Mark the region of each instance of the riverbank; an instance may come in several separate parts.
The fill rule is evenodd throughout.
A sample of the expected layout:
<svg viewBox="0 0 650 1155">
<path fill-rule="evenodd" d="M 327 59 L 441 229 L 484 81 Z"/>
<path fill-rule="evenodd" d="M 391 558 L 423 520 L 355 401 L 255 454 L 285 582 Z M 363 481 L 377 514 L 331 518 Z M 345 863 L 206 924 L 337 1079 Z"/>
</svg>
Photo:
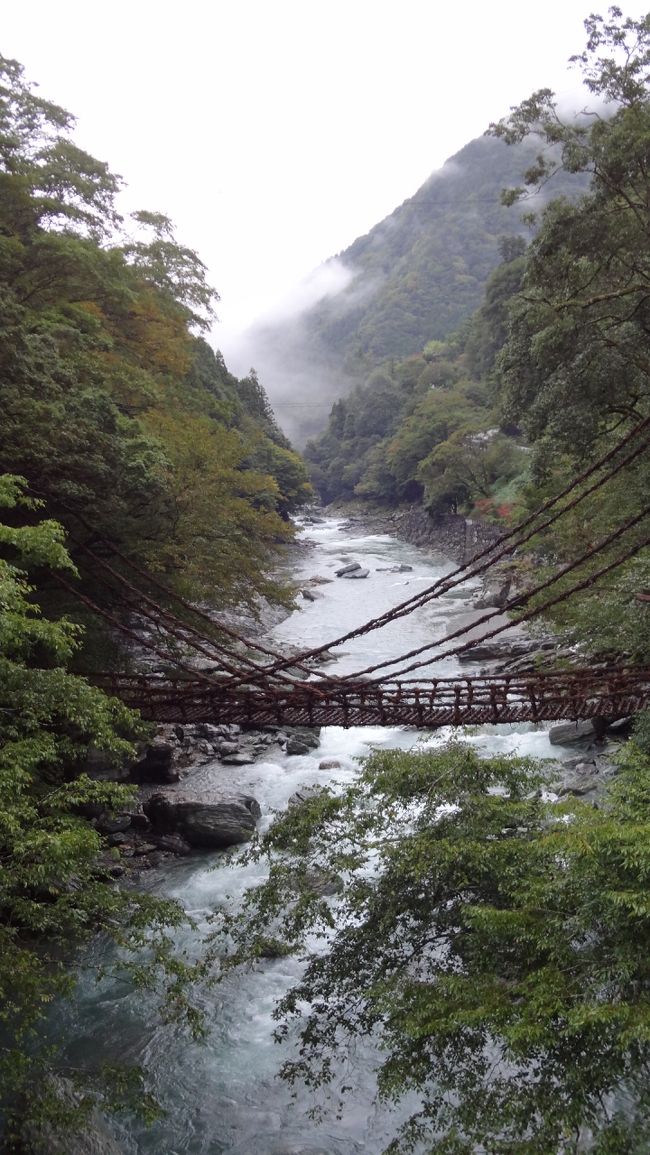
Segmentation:
<svg viewBox="0 0 650 1155">
<path fill-rule="evenodd" d="M 489 522 L 467 518 L 459 514 L 442 514 L 433 520 L 422 506 L 414 505 L 393 510 L 370 509 L 360 504 L 347 503 L 341 504 L 334 503 L 324 509 L 325 516 L 343 516 L 352 527 L 364 528 L 370 532 L 394 534 L 399 539 L 410 544 L 439 551 L 458 564 L 469 561 L 486 547 L 499 541 L 504 529 Z"/>
<path fill-rule="evenodd" d="M 217 719 L 211 724 L 160 726 L 135 763 L 125 768 L 124 778 L 139 785 L 137 804 L 117 816 L 99 813 L 93 821 L 109 843 L 103 867 L 115 878 L 163 867 L 166 859 L 210 850 L 218 851 L 251 839 L 260 815 L 255 790 L 256 763 L 308 755 L 319 745 L 319 731 L 286 727 L 243 730 L 239 725 L 221 725 Z M 430 566 L 439 574 L 454 567 L 437 546 L 405 553 L 409 546 L 360 515 L 336 519 L 312 511 L 303 521 L 302 539 L 292 553 L 296 595 L 293 609 L 276 616 L 271 630 L 256 632 L 288 656 L 311 644 L 319 644 L 340 632 L 346 614 L 365 621 L 377 599 L 399 602 L 421 583 L 430 584 Z M 447 673 L 523 672 L 558 658 L 558 639 L 550 635 L 534 636 L 496 611 L 507 595 L 510 579 L 498 582 L 470 580 L 417 613 L 413 641 L 431 631 L 443 641 L 465 628 L 464 638 L 473 644 L 445 667 Z M 551 745 L 580 745 L 590 757 L 577 759 L 567 780 L 582 791 L 573 770 L 584 762 L 591 778 L 612 768 L 592 723 L 551 728 Z M 325 655 L 332 672 L 347 673 L 363 666 L 350 651 L 339 651 Z M 386 646 L 391 631 L 370 636 L 365 655 L 373 659 Z M 403 653 L 409 626 L 404 622 L 391 637 L 395 654 Z M 496 627 L 505 627 L 499 637 L 484 640 L 484 634 Z M 334 532 L 335 549 L 322 551 Z M 321 621 L 328 624 L 314 636 L 313 625 Z M 238 630 L 251 620 L 238 618 Z M 485 624 L 485 609 L 494 611 Z M 432 671 L 440 665 L 433 659 Z"/>
<path fill-rule="evenodd" d="M 152 744 L 180 773 L 176 782 L 142 781 L 139 802 L 124 828 L 112 831 L 109 868 L 121 870 L 120 882 L 176 899 L 190 914 L 195 926 L 183 932 L 186 949 L 195 956 L 219 911 L 237 911 L 247 888 L 264 878 L 266 863 L 245 861 L 235 843 L 221 848 L 204 840 L 215 822 L 241 822 L 242 841 L 266 830 L 293 799 L 323 785 L 337 793 L 358 780 L 358 761 L 374 749 L 434 750 L 456 736 L 488 757 L 517 754 L 548 760 L 554 793 L 596 800 L 614 772 L 613 745 L 570 726 L 560 746 L 551 744 L 548 726 L 498 726 L 429 732 L 384 727 L 262 732 L 221 726 L 216 718 L 213 725 L 164 728 Z M 350 1056 L 356 1108 L 340 1120 L 312 1123 L 303 1113 L 310 1104 L 302 1095 L 295 1102 L 277 1074 L 291 1047 L 273 1044 L 273 1007 L 300 974 L 299 959 L 262 957 L 249 973 L 230 977 L 220 989 L 219 999 L 206 993 L 209 1032 L 200 1048 L 172 1038 L 140 993 L 96 981 L 96 957 L 81 980 L 73 1030 L 75 1060 L 83 1053 L 143 1063 L 168 1114 L 150 1130 L 133 1121 L 116 1130 L 118 1149 L 125 1155 L 155 1155 L 168 1151 L 247 1155 L 348 1154 L 383 1151 L 393 1134 L 395 1119 L 374 1104 L 376 1054 L 370 1045 Z M 272 648 L 295 649 L 321 644 L 395 605 L 449 573 L 454 565 L 436 549 L 413 547 L 388 535 L 322 515 L 303 526 L 310 545 L 295 556 L 296 609 L 273 629 L 268 639 Z M 445 637 L 474 608 L 483 588 L 475 579 L 390 627 L 339 646 L 327 671 L 346 674 L 376 661 L 397 659 L 407 649 Z M 478 672 L 480 665 L 451 658 L 430 666 L 450 676 Z M 368 576 L 355 580 L 335 574 L 357 564 Z M 322 596 L 313 601 L 303 598 L 301 590 L 317 590 Z"/>
</svg>

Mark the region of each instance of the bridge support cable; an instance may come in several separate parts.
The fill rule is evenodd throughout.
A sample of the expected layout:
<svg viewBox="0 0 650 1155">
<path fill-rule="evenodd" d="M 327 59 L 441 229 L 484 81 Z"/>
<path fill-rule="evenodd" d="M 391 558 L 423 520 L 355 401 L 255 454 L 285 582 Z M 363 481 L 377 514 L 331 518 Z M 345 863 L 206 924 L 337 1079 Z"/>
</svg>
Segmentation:
<svg viewBox="0 0 650 1155">
<path fill-rule="evenodd" d="M 549 579 L 506 603 L 502 610 L 493 612 L 441 639 L 443 644 L 467 633 L 478 625 L 519 606 L 546 589 L 589 560 L 626 533 L 629 529 L 650 515 L 650 506 L 605 538 L 591 551 L 565 566 Z M 585 590 L 594 585 L 598 580 L 619 567 L 650 545 L 650 537 L 645 537 L 634 544 L 616 558 L 568 589 L 537 605 L 518 617 L 514 622 L 508 621 L 481 635 L 481 643 L 497 636 L 515 624 L 519 624 L 533 619 L 577 593 Z M 440 639 L 409 652 L 394 660 L 380 663 L 357 672 L 354 677 L 364 677 L 368 674 L 439 647 L 441 643 Z M 433 655 L 436 661 L 457 655 L 476 645 L 476 639 L 471 639 L 459 645 Z M 429 652 L 429 657 L 393 672 L 391 677 L 396 680 L 406 673 L 430 664 L 433 656 Z M 345 675 L 339 680 L 344 683 L 349 676 Z M 381 678 L 370 680 L 376 682 L 385 680 Z"/>
<path fill-rule="evenodd" d="M 432 660 L 441 660 L 464 652 L 477 644 L 475 637 L 451 648 L 441 649 L 448 643 L 475 631 L 477 627 L 485 625 L 508 612 L 519 609 L 596 556 L 626 534 L 650 515 L 650 505 L 595 544 L 591 549 L 561 568 L 542 582 L 533 586 L 507 601 L 503 607 L 492 609 L 477 619 L 460 627 L 446 637 L 429 642 L 395 658 L 386 659 L 335 679 L 322 675 L 318 685 L 345 684 L 395 666 L 426 653 L 428 657 L 421 661 L 393 671 L 389 678 L 396 680 L 403 674 L 430 664 Z M 573 585 L 555 598 L 546 601 L 519 616 L 515 622 L 507 621 L 482 634 L 480 642 L 490 640 L 516 624 L 531 620 L 577 592 L 581 591 L 637 554 L 650 543 L 650 538 L 644 538 L 616 559 L 583 581 Z M 384 679 L 374 678 L 373 683 Z"/>
<path fill-rule="evenodd" d="M 115 629 L 143 648 L 153 654 L 167 665 L 172 664 L 191 678 L 211 687 L 219 686 L 219 680 L 185 663 L 176 657 L 172 658 L 169 653 L 160 649 L 148 639 L 142 637 L 119 619 L 109 610 L 100 606 L 74 586 L 59 571 L 51 573 L 52 579 L 75 599 L 85 606 L 94 614 L 104 619 Z M 93 676 L 92 681 L 99 680 Z"/>
<path fill-rule="evenodd" d="M 212 629 L 249 649 L 254 650 L 268 657 L 282 660 L 286 659 L 286 654 L 282 654 L 279 650 L 270 648 L 257 641 L 243 635 L 221 622 L 217 621 L 207 613 L 185 599 L 168 585 L 157 578 L 122 551 L 107 538 L 97 538 L 94 529 L 80 513 L 70 507 L 66 507 L 69 513 L 90 533 L 95 535 L 96 540 L 116 558 L 128 566 L 131 571 L 144 579 L 147 583 L 184 610 L 204 622 Z M 86 550 L 96 561 L 100 561 L 98 553 L 77 541 L 77 546 Z M 178 623 L 191 629 L 183 619 L 177 618 Z M 129 580 L 118 574 L 118 580 L 126 584 Z M 171 618 L 175 617 L 170 611 L 166 611 Z M 195 631 L 196 636 L 201 637 L 205 636 Z M 292 660 L 287 665 L 296 665 Z M 266 670 L 265 666 L 260 666 L 260 670 Z"/>
<path fill-rule="evenodd" d="M 260 666 L 259 672 L 251 677 L 266 678 L 291 668 L 299 668 L 310 677 L 327 678 L 318 671 L 304 667 L 302 663 L 354 638 L 378 629 L 447 592 L 464 581 L 480 575 L 554 522 L 617 474 L 648 448 L 647 440 L 620 461 L 603 477 L 599 478 L 587 489 L 576 495 L 573 500 L 542 524 L 536 524 L 538 518 L 553 508 L 580 485 L 613 461 L 624 448 L 650 427 L 650 417 L 642 420 L 606 453 L 531 514 L 478 554 L 429 587 L 375 618 L 322 645 L 303 651 L 291 657 L 246 637 L 222 623 L 218 623 L 206 613 L 187 601 L 136 563 L 108 540 L 102 541 L 113 555 L 184 610 L 237 643 L 273 659 L 270 664 Z M 70 511 L 89 532 L 93 527 L 76 511 Z M 205 641 L 205 634 L 195 630 L 195 636 Z M 242 673 L 242 682 L 247 678 Z"/>
<path fill-rule="evenodd" d="M 192 635 L 191 647 L 212 659 L 218 650 L 218 659 L 226 670 L 225 676 L 211 676 L 170 655 L 120 621 L 114 614 L 98 605 L 58 574 L 56 579 L 76 598 L 111 625 L 166 663 L 172 663 L 191 679 L 228 694 L 254 692 L 257 683 L 262 683 L 261 692 L 271 709 L 271 701 L 279 702 L 287 686 L 292 693 L 306 691 L 306 682 L 291 677 L 284 671 L 296 666 L 311 679 L 316 672 L 303 665 L 305 660 L 345 641 L 373 630 L 401 617 L 466 580 L 490 568 L 497 560 L 550 525 L 607 482 L 649 448 L 647 439 L 616 462 L 615 457 L 650 424 L 649 417 L 561 492 L 481 554 L 400 605 L 327 644 L 290 657 L 248 639 L 220 623 L 176 594 L 107 541 L 103 543 L 118 559 L 185 610 L 232 640 L 276 660 L 263 665 L 202 633 L 155 601 L 87 546 L 80 546 L 96 565 L 110 575 L 128 594 L 132 609 L 186 645 L 188 633 Z M 494 618 L 500 609 L 436 642 L 428 643 L 395 659 L 387 660 L 350 675 L 332 679 L 320 673 L 318 682 L 309 681 L 309 702 L 325 702 L 356 679 L 427 653 L 430 657 L 399 669 L 391 677 L 391 684 L 409 686 L 398 678 L 431 662 L 431 652 Z M 616 541 L 650 513 L 648 507 L 597 543 L 584 555 L 563 567 L 554 575 L 507 602 L 504 610 L 518 609 Z M 595 582 L 648 545 L 647 538 L 577 584 L 527 611 L 518 620 L 527 621 Z M 606 465 L 609 470 L 540 525 L 537 519 Z M 476 643 L 472 639 L 434 656 L 442 658 L 463 652 Z M 511 626 L 508 622 L 483 635 L 482 640 L 490 639 Z M 382 679 L 377 678 L 363 685 L 374 685 Z M 80 517 L 87 530 L 92 528 Z M 520 532 L 529 527 L 525 537 Z"/>
<path fill-rule="evenodd" d="M 200 633 L 177 616 L 172 614 L 131 583 L 112 566 L 88 547 L 78 543 L 78 547 L 103 571 L 111 575 L 121 591 L 117 596 L 126 603 L 133 612 L 144 617 L 157 627 L 162 627 L 172 638 L 205 657 L 219 662 L 227 673 L 245 680 L 253 673 L 266 677 L 266 667 L 239 653 L 231 647 L 227 647 Z M 278 674 L 272 679 L 279 684 L 303 684 L 287 674 Z M 115 588 L 105 579 L 101 579 L 115 593 Z M 306 667 L 298 667 L 308 675 L 312 672 Z"/>
<path fill-rule="evenodd" d="M 621 450 L 650 426 L 650 418 L 645 418 L 606 454 L 575 478 L 566 487 L 496 541 L 492 543 L 470 561 L 466 562 L 422 591 L 375 618 L 320 646 L 301 651 L 297 656 L 297 661 L 305 661 L 346 642 L 376 630 L 410 613 L 473 577 L 481 576 L 495 564 L 529 541 L 539 533 L 548 528 L 614 477 L 649 449 L 650 441 L 646 439 L 612 467 L 603 477 L 598 478 L 587 488 L 578 493 L 572 500 L 539 525 L 537 519 L 574 491 L 581 484 L 611 462 Z M 267 668 L 267 673 L 274 673 L 291 665 L 285 658 Z M 523 536 L 522 530 L 529 530 Z"/>
<path fill-rule="evenodd" d="M 589 496 L 599 489 L 650 448 L 650 440 L 646 440 L 605 475 L 577 494 L 572 501 L 542 523 L 534 526 L 526 535 L 510 543 L 507 548 L 479 566 L 475 567 L 475 563 L 482 554 L 477 556 L 470 562 L 464 565 L 462 574 L 458 579 L 454 576 L 457 571 L 438 580 L 434 585 L 416 595 L 402 606 L 395 607 L 384 615 L 388 621 L 394 621 L 425 605 L 471 578 L 483 575 L 496 563 L 511 555 L 514 550 L 520 548 L 576 507 Z M 502 537 L 490 546 L 487 551 L 503 544 L 506 537 Z M 531 517 L 537 517 L 544 507 L 540 507 Z M 578 483 L 576 478 L 569 489 L 574 489 Z"/>
</svg>

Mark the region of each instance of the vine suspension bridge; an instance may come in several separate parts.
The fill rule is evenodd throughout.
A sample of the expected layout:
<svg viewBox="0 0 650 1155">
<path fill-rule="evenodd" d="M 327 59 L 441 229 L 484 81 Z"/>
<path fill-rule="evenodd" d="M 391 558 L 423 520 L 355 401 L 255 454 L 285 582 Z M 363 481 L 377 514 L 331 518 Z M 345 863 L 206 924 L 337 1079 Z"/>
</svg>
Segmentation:
<svg viewBox="0 0 650 1155">
<path fill-rule="evenodd" d="M 550 575 L 452 634 L 348 675 L 332 677 L 314 668 L 313 661 L 355 637 L 378 630 L 436 599 L 471 578 L 479 577 L 544 531 L 635 463 L 640 466 L 650 446 L 650 417 L 639 422 L 614 447 L 528 517 L 454 571 L 388 611 L 325 644 L 289 656 L 242 635 L 186 601 L 110 543 L 94 537 L 89 526 L 79 518 L 88 533 L 86 542 L 76 541 L 76 556 L 110 592 L 111 609 L 97 603 L 60 575 L 56 579 L 88 609 L 100 615 L 156 661 L 159 669 L 150 673 L 97 675 L 92 680 L 152 721 L 162 722 L 236 722 L 253 728 L 273 725 L 402 726 L 429 728 L 473 724 L 599 718 L 610 720 L 650 707 L 650 666 L 602 663 L 586 667 L 542 672 L 438 678 L 416 673 L 436 659 L 462 654 L 476 644 L 474 630 L 480 625 L 482 642 L 500 635 L 511 623 L 502 618 L 509 611 L 518 623 L 527 622 L 597 584 L 650 545 L 648 504 Z M 648 612 L 641 597 L 638 612 Z"/>
</svg>

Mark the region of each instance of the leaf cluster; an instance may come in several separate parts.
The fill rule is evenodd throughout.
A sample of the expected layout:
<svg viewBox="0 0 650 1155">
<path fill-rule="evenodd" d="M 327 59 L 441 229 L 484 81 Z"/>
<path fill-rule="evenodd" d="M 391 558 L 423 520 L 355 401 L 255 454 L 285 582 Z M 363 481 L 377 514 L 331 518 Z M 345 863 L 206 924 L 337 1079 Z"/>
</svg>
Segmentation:
<svg viewBox="0 0 650 1155">
<path fill-rule="evenodd" d="M 197 331 L 208 329 L 216 297 L 199 256 L 175 239 L 170 221 L 160 213 L 140 211 L 125 224 L 114 206 L 120 183 L 101 162 L 81 154 L 71 140 L 72 117 L 35 94 L 17 62 L 0 59 L 0 323 L 3 339 L 0 357 L 0 471 L 25 477 L 33 494 L 47 501 L 49 512 L 82 544 L 105 538 L 195 596 L 209 591 L 221 605 L 282 595 L 268 575 L 282 543 L 292 536 L 288 516 L 311 494 L 304 467 L 277 429 L 262 386 L 238 381 Z M 78 558 L 87 589 L 99 602 L 112 598 Z"/>
<path fill-rule="evenodd" d="M 259 848 L 271 858 L 270 880 L 250 895 L 239 933 L 238 958 L 246 957 L 262 926 L 305 952 L 306 972 L 278 1007 L 279 1036 L 298 1037 L 298 1055 L 285 1065 L 284 1076 L 317 1087 L 336 1082 L 338 1048 L 356 1038 L 378 1047 L 378 1090 L 381 1098 L 395 1102 L 413 1091 L 422 1105 L 387 1150 L 427 1149 L 460 1152 L 576 1152 L 591 1134 L 593 1151 L 638 1150 L 638 1141 L 647 1142 L 647 1073 L 649 1052 L 648 967 L 650 838 L 647 817 L 650 765 L 646 756 L 633 749 L 603 808 L 545 801 L 539 769 L 525 759 L 482 759 L 468 746 L 459 744 L 433 752 L 378 751 L 366 762 L 359 785 L 340 797 L 316 797 L 277 821 Z M 344 877 L 343 895 L 332 902 L 315 898 L 304 884 L 311 870 L 324 867 Z M 326 938 L 327 950 L 313 946 L 319 936 Z"/>
<path fill-rule="evenodd" d="M 114 965 L 161 999 L 164 1015 L 200 1030 L 200 1020 L 190 998 L 190 985 L 208 963 L 192 964 L 174 949 L 173 932 L 186 918 L 178 905 L 116 886 L 111 877 L 103 840 L 91 820 L 98 814 L 124 811 L 133 805 L 133 788 L 90 778 L 84 767 L 90 748 L 119 765 L 134 754 L 133 740 L 145 733 L 142 723 L 117 700 L 109 698 L 66 668 L 80 643 L 79 628 L 66 619 L 50 620 L 42 615 L 28 569 L 41 574 L 44 566 L 73 569 L 59 524 L 48 520 L 34 525 L 0 526 L 0 548 L 11 547 L 12 561 L 0 557 L 0 915 L 0 1025 L 3 1042 L 0 1051 L 0 1108 L 5 1116 L 5 1138 L 8 1143 L 29 1115 L 34 1125 L 55 1121 L 63 1104 L 55 1082 L 46 1092 L 47 1071 L 56 1057 L 44 1040 L 43 1024 L 54 1001 L 74 992 L 76 964 L 84 945 L 101 932 L 120 948 Z M 0 506 L 27 513 L 34 502 L 24 496 L 22 479 L 4 475 L 0 480 Z M 79 1123 L 89 1092 L 86 1087 L 79 1102 L 75 1097 L 71 1113 Z M 106 1096 L 107 1084 L 101 1077 L 98 1090 Z"/>
</svg>

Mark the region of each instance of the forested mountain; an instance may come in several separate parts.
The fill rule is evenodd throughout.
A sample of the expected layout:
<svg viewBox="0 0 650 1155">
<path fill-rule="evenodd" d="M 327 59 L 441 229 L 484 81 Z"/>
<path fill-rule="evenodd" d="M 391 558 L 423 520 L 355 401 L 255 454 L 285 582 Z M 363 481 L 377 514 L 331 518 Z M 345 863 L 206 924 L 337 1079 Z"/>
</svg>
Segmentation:
<svg viewBox="0 0 650 1155">
<path fill-rule="evenodd" d="M 370 231 L 333 259 L 351 276 L 344 289 L 325 298 L 296 319 L 250 331 L 250 360 L 259 367 L 269 384 L 275 406 L 301 441 L 324 426 L 323 398 L 341 397 L 385 358 L 399 358 L 418 353 L 430 339 L 446 339 L 479 307 L 488 277 L 500 261 L 499 245 L 503 237 L 530 239 L 531 227 L 522 220 L 523 207 L 506 207 L 501 200 L 502 189 L 522 184 L 524 172 L 536 162 L 537 146 L 527 141 L 508 149 L 500 139 L 484 136 L 469 143 L 432 175 L 416 193 Z M 525 209 L 539 209 L 551 194 L 574 196 L 587 185 L 583 175 L 560 172 L 544 191 L 531 195 Z M 294 406 L 297 398 L 302 402 L 297 417 Z"/>
<path fill-rule="evenodd" d="M 55 1040 L 42 1027 L 53 1001 L 74 994 L 76 952 L 101 934 L 116 946 L 106 973 L 113 983 L 130 976 L 152 1015 L 161 998 L 164 1019 L 200 1031 L 214 965 L 229 982 L 238 961 L 261 966 L 297 950 L 303 955 L 298 985 L 285 991 L 277 1012 L 279 1037 L 301 1041 L 282 1074 L 339 1096 L 354 1091 L 354 1079 L 339 1080 L 342 1041 L 372 1036 L 381 1047 L 380 1096 L 417 1103 L 417 1111 L 386 1151 L 515 1152 L 641 1155 L 650 1145 L 650 902 L 650 726 L 641 720 L 622 775 L 592 805 L 579 799 L 548 803 L 543 778 L 509 756 L 483 759 L 464 747 L 378 753 L 353 787 L 312 793 L 272 824 L 255 854 L 278 853 L 257 894 L 247 895 L 241 918 L 216 910 L 201 959 L 176 932 L 187 916 L 178 903 L 114 883 L 116 862 L 98 819 L 133 806 L 134 789 L 90 777 L 90 754 L 122 765 L 145 732 L 140 720 L 72 667 L 85 640 L 79 617 L 53 595 L 57 574 L 128 620 L 133 605 L 115 600 L 86 562 L 85 546 L 126 554 L 176 588 L 220 606 L 282 596 L 268 569 L 292 531 L 287 519 L 310 492 L 304 465 L 287 444 L 256 375 L 237 380 L 204 339 L 215 298 L 197 254 L 176 242 L 166 217 L 141 211 L 126 225 L 117 212 L 118 177 L 73 144 L 70 114 L 37 96 L 16 62 L 0 59 L 0 995 L 0 1146 L 9 1153 L 53 1149 L 33 1128 L 70 1126 L 93 1107 L 156 1110 L 136 1072 L 100 1066 L 89 1085 L 75 1066 L 72 1101 L 51 1076 Z M 588 45 L 580 61 L 589 93 L 611 102 L 612 116 L 565 124 L 546 89 L 517 107 L 491 138 L 468 146 L 470 184 L 452 167 L 394 215 L 355 245 L 356 282 L 345 291 L 355 327 L 323 305 L 304 321 L 334 366 L 346 363 L 358 380 L 332 407 L 328 429 L 306 451 L 323 498 L 353 498 L 386 508 L 413 501 L 435 516 L 454 510 L 493 517 L 504 527 L 548 498 L 567 493 L 560 523 L 544 522 L 507 563 L 524 585 L 530 573 L 570 601 L 532 601 L 590 663 L 647 665 L 650 650 L 647 433 L 650 416 L 650 17 L 628 21 L 616 8 L 587 20 Z M 516 215 L 484 199 L 484 189 L 520 183 L 521 159 L 537 156 L 527 176 L 535 190 L 558 164 L 586 193 L 546 205 L 527 248 Z M 332 905 L 308 880 L 333 874 L 343 887 Z M 86 671 L 102 670 L 103 653 L 86 644 Z M 504 158 L 500 176 L 478 175 L 491 155 Z M 420 234 L 422 217 L 439 214 L 429 245 Z M 474 246 L 451 255 L 472 234 Z"/>
<path fill-rule="evenodd" d="M 650 404 L 648 318 L 649 237 L 647 156 L 650 117 L 644 59 L 640 53 L 637 72 L 619 73 L 610 58 L 587 79 L 589 89 L 613 103 L 611 115 L 563 122 L 549 90 L 540 90 L 491 131 L 498 141 L 514 149 L 533 139 L 538 158 L 524 177 L 531 189 L 546 187 L 559 164 L 566 178 L 579 175 L 588 190 L 578 197 L 556 199 L 538 209 L 531 243 L 509 236 L 498 243 L 503 261 L 489 276 L 479 309 L 442 342 L 432 334 L 420 352 L 403 358 L 387 357 L 332 408 L 327 429 L 304 450 L 316 485 L 324 501 L 356 499 L 385 507 L 416 502 L 434 518 L 449 511 L 490 517 L 505 526 L 568 483 L 630 428 L 647 417 Z M 641 630 L 631 591 L 645 589 L 650 577 L 647 558 L 634 544 L 632 560 L 605 585 L 573 599 L 570 611 L 556 617 L 594 650 L 625 644 L 628 653 L 641 655 L 648 644 L 647 625 Z M 552 572 L 560 559 L 572 559 L 607 530 L 617 535 L 628 517 L 641 527 L 647 515 L 647 471 L 643 456 L 563 522 L 565 530 L 541 535 L 536 546 Z M 595 18 L 592 51 L 599 47 L 600 20 Z M 510 200 L 521 204 L 523 190 L 514 188 Z M 613 13 L 612 44 L 620 33 Z"/>
<path fill-rule="evenodd" d="M 300 1031 L 299 1045 L 284 1069 L 289 1082 L 329 1090 L 342 1112 L 338 1061 L 345 1045 L 374 1036 L 380 1045 L 379 1099 L 412 1112 L 384 1153 L 563 1155 L 640 1155 L 650 1149 L 650 902 L 650 730 L 648 712 L 634 720 L 633 739 L 614 755 L 615 764 L 596 801 L 586 801 L 585 779 L 603 747 L 596 743 L 572 762 L 581 777 L 550 795 L 539 764 L 513 759 L 507 739 L 492 759 L 474 738 L 419 751 L 376 750 L 348 791 L 312 796 L 270 828 L 261 851 L 273 864 L 240 922 L 240 956 L 253 961 L 270 921 L 285 949 L 308 953 L 315 934 L 327 935 L 328 951 L 315 950 L 275 1012 L 285 1039 Z M 334 405 L 327 433 L 308 449 L 321 491 L 383 501 L 420 498 L 431 512 L 490 504 L 506 529 L 513 509 L 493 507 L 506 484 L 530 521 L 507 565 L 526 591 L 509 605 L 515 616 L 532 603 L 574 646 L 581 663 L 647 664 L 650 647 L 649 471 L 650 359 L 650 13 L 636 21 L 612 6 L 607 17 L 588 16 L 586 49 L 576 57 L 589 93 L 612 112 L 582 124 L 564 121 L 549 89 L 533 94 L 496 130 L 505 141 L 541 140 L 541 160 L 530 180 L 544 182 L 555 161 L 591 180 L 586 196 L 550 204 L 527 251 L 494 271 L 479 312 L 454 338 L 428 341 L 420 355 L 381 365 L 355 393 Z M 334 908 L 311 907 L 299 880 L 316 867 L 346 876 Z M 557 498 L 561 518 L 530 513 Z"/>
<path fill-rule="evenodd" d="M 0 323 L 3 338 L 0 359 L 0 471 L 24 477 L 30 493 L 79 540 L 91 535 L 107 538 L 188 589 L 208 593 L 217 605 L 252 600 L 258 592 L 275 593 L 267 572 L 279 544 L 292 533 L 286 517 L 309 494 L 304 467 L 277 426 L 262 387 L 254 376 L 239 382 L 199 334 L 208 329 L 216 294 L 206 281 L 206 271 L 196 253 L 175 241 L 170 222 L 158 213 L 140 212 L 124 222 L 116 210 L 120 181 L 105 166 L 76 147 L 71 136 L 73 117 L 35 94 L 15 62 L 1 60 L 0 181 Z"/>
<path fill-rule="evenodd" d="M 495 482 L 507 486 L 514 477 L 528 474 L 528 456 L 517 440 L 498 428 L 503 423 L 494 376 L 494 362 L 503 342 L 508 305 L 522 283 L 526 261 L 522 253 L 498 267 L 488 281 L 484 304 L 462 330 L 447 341 L 430 340 L 420 353 L 400 360 L 389 358 L 369 374 L 366 380 L 333 405 L 326 431 L 306 445 L 305 458 L 310 463 L 313 482 L 325 502 L 358 499 L 388 507 L 407 501 L 422 504 L 433 516 L 462 509 L 468 512 L 481 503 L 484 514 L 493 505 Z"/>
<path fill-rule="evenodd" d="M 122 669 L 132 656 L 115 645 L 116 629 L 98 631 L 80 608 L 80 598 L 127 630 L 134 610 L 128 596 L 106 584 L 105 571 L 87 559 L 89 544 L 114 561 L 116 551 L 188 595 L 217 607 L 289 597 L 271 575 L 281 547 L 294 534 L 288 515 L 311 494 L 304 465 L 279 429 L 257 377 L 237 380 L 204 339 L 216 297 L 198 255 L 175 240 L 169 221 L 159 213 L 141 212 L 125 223 L 116 210 L 120 179 L 73 143 L 71 114 L 38 96 L 17 62 L 0 57 L 0 718 L 0 1126 L 2 1151 L 26 1151 L 19 1134 L 24 1116 L 68 1122 L 89 1100 L 62 1094 L 49 1076 L 50 1042 L 38 1045 L 40 1027 L 51 1001 L 73 990 L 72 952 L 99 932 L 119 943 L 118 970 L 149 949 L 142 986 L 160 992 L 170 1013 L 197 1022 L 182 990 L 191 971 L 167 934 L 185 918 L 177 904 L 115 887 L 108 865 L 98 859 L 107 842 L 93 824 L 96 816 L 134 805 L 133 788 L 92 780 L 87 774 L 89 753 L 119 765 L 136 754 L 129 740 L 146 733 L 134 715 L 70 670 L 73 661 L 91 675 L 104 670 L 108 651 Z M 98 1093 L 111 1098 L 110 1076 L 101 1076 Z"/>
<path fill-rule="evenodd" d="M 500 140 L 484 136 L 470 142 L 450 159 L 412 197 L 337 257 L 354 275 L 343 293 L 316 306 L 308 320 L 308 327 L 327 348 L 339 351 L 349 368 L 418 352 L 428 340 L 446 338 L 479 306 L 488 276 L 499 261 L 499 237 L 506 234 L 528 237 L 531 229 L 522 221 L 522 211 L 512 211 L 501 203 L 501 190 L 522 181 L 524 172 L 534 160 L 535 146 L 527 143 L 510 150 Z M 575 193 L 574 182 L 564 178 L 553 191 Z"/>
</svg>

